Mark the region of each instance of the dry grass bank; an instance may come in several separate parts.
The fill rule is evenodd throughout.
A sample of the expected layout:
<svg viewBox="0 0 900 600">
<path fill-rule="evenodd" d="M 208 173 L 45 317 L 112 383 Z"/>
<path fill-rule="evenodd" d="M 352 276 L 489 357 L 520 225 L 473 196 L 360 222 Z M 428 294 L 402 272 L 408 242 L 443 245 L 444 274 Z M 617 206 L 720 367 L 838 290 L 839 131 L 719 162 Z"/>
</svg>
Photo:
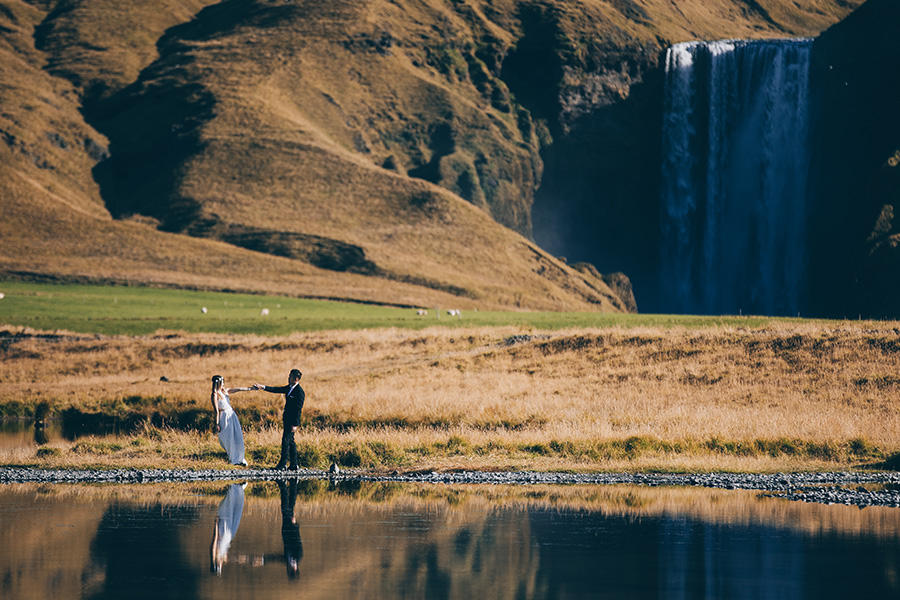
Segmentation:
<svg viewBox="0 0 900 600">
<path fill-rule="evenodd" d="M 224 454 L 209 431 L 208 390 L 211 374 L 223 374 L 227 386 L 283 382 L 290 367 L 302 368 L 307 396 L 303 428 L 297 437 L 305 464 L 325 467 L 332 459 L 351 467 L 402 469 L 518 468 L 596 470 L 779 470 L 844 468 L 882 463 L 899 452 L 900 342 L 897 323 L 781 323 L 762 328 L 721 327 L 700 329 L 583 329 L 544 333 L 505 328 L 409 331 L 384 330 L 298 334 L 287 338 L 163 333 L 148 337 L 46 336 L 9 329 L 1 344 L 0 409 L 27 414 L 42 400 L 55 412 L 99 413 L 131 421 L 146 419 L 169 426 L 140 426 L 136 434 L 115 439 L 85 438 L 28 451 L 10 451 L 0 459 L 5 464 L 180 466 L 224 466 Z M 280 397 L 258 391 L 234 395 L 233 402 L 245 426 L 249 461 L 258 464 L 273 463 L 278 451 Z"/>
</svg>

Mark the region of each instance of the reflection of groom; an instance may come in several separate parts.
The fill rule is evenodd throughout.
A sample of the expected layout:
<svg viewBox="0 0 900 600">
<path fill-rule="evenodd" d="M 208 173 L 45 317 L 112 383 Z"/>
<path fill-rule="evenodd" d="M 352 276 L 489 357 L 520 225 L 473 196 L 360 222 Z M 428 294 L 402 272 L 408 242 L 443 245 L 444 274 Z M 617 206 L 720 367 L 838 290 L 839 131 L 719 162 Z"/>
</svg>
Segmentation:
<svg viewBox="0 0 900 600">
<path fill-rule="evenodd" d="M 299 468 L 296 444 L 294 438 L 294 433 L 300 424 L 301 411 L 305 400 L 305 392 L 299 384 L 302 374 L 298 369 L 291 369 L 287 386 L 268 386 L 257 384 L 253 387 L 272 393 L 285 394 L 285 404 L 283 412 L 283 430 L 281 454 L 279 462 L 274 468 L 278 470 L 285 470 L 288 466 L 288 459 L 290 463 L 290 469 L 295 471 Z"/>
<path fill-rule="evenodd" d="M 295 478 L 289 481 L 277 480 L 281 497 L 282 529 L 282 534 L 287 573 L 289 579 L 296 579 L 299 574 L 299 563 L 303 556 L 302 543 L 299 530 L 299 526 L 294 515 L 294 508 L 296 503 L 298 482 Z"/>
</svg>

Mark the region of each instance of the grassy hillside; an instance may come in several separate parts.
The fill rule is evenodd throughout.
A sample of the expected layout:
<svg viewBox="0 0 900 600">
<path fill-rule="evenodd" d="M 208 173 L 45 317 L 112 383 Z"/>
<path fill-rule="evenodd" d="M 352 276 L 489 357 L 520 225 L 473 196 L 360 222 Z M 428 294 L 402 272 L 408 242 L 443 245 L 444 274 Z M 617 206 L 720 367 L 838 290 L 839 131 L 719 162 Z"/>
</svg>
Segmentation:
<svg viewBox="0 0 900 600">
<path fill-rule="evenodd" d="M 540 152 L 565 132 L 571 118 L 628 94 L 665 43 L 698 37 L 759 37 L 818 33 L 860 3 L 839 0 L 771 1 L 666 2 L 377 0 L 372 2 L 295 0 L 212 1 L 0 0 L 0 246 L 0 271 L 10 275 L 143 283 L 350 299 L 407 305 L 614 311 L 633 310 L 628 282 L 569 267 L 532 243 L 531 204 L 544 172 Z"/>
<path fill-rule="evenodd" d="M 0 323 L 16 328 L 107 335 L 148 335 L 163 331 L 179 331 L 187 333 L 234 333 L 264 335 L 288 335 L 299 332 L 330 330 L 356 330 L 394 327 L 417 330 L 429 327 L 518 326 L 544 331 L 580 327 L 666 327 L 761 326 L 790 319 L 762 317 L 721 317 L 584 312 L 466 311 L 450 315 L 453 306 L 426 306 L 425 315 L 414 309 L 334 301 L 202 291 L 81 285 L 37 284 L 0 280 L 0 293 L 4 294 L 0 307 Z"/>
</svg>

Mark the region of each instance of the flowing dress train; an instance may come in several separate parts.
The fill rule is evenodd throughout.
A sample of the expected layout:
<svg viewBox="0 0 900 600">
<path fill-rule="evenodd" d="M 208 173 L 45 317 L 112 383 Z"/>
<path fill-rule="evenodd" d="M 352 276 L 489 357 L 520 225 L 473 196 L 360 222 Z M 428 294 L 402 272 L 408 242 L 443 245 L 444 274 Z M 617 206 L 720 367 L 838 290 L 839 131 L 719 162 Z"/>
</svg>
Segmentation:
<svg viewBox="0 0 900 600">
<path fill-rule="evenodd" d="M 228 394 L 222 392 L 216 395 L 219 410 L 218 417 L 219 432 L 218 436 L 221 445 L 226 452 L 230 463 L 236 465 L 247 465 L 244 454 L 244 442 L 241 427 L 236 414 L 231 406 Z"/>
</svg>

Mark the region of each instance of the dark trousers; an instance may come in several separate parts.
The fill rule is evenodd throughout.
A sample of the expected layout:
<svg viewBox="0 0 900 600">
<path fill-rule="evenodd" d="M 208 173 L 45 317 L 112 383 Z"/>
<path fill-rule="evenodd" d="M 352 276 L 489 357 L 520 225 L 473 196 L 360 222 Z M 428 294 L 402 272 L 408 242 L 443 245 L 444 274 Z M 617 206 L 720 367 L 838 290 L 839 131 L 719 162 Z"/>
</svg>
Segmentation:
<svg viewBox="0 0 900 600">
<path fill-rule="evenodd" d="M 288 459 L 290 462 L 290 468 L 298 468 L 298 458 L 296 444 L 294 438 L 294 432 L 292 428 L 293 427 L 285 426 L 283 432 L 281 450 L 281 455 L 278 466 L 282 467 L 288 464 Z"/>
</svg>

